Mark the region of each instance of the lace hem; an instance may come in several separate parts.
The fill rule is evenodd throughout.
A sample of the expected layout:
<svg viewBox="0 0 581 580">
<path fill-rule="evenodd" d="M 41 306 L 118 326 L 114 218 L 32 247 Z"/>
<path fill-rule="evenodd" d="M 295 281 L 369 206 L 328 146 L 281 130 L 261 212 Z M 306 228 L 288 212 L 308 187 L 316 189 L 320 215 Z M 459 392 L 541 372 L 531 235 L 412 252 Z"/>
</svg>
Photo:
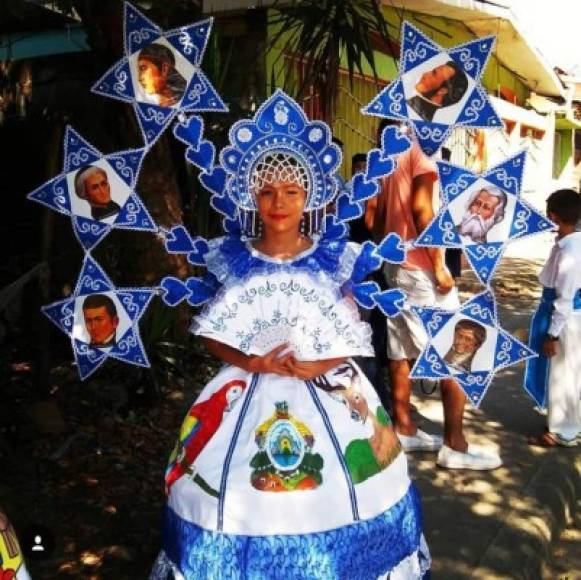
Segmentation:
<svg viewBox="0 0 581 580">
<path fill-rule="evenodd" d="M 379 516 L 324 532 L 300 535 L 246 536 L 219 533 L 203 529 L 178 517 L 171 509 L 167 508 L 164 528 L 165 556 L 187 578 L 225 577 L 234 580 L 244 578 L 252 579 L 267 578 L 274 580 L 304 579 L 323 580 L 347 578 L 351 580 L 375 580 L 394 570 L 411 571 L 413 575 L 399 576 L 408 580 L 421 578 L 423 546 L 421 536 L 421 519 L 419 497 L 412 485 L 406 495 L 394 506 Z M 151 580 L 164 580 L 162 575 Z"/>
</svg>

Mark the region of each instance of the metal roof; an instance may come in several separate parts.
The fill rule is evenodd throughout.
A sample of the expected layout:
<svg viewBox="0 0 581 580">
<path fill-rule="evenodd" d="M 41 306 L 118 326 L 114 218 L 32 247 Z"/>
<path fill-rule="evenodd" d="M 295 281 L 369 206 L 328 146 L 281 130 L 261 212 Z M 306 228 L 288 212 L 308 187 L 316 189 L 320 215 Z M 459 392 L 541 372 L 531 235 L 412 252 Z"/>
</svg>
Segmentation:
<svg viewBox="0 0 581 580">
<path fill-rule="evenodd" d="M 539 48 L 533 45 L 512 10 L 502 4 L 503 0 L 493 1 L 463 0 L 381 0 L 384 6 L 398 8 L 461 22 L 477 37 L 497 35 L 495 54 L 500 62 L 519 75 L 524 83 L 532 90 L 540 94 L 556 97 L 565 97 L 565 89 L 548 61 Z"/>
</svg>

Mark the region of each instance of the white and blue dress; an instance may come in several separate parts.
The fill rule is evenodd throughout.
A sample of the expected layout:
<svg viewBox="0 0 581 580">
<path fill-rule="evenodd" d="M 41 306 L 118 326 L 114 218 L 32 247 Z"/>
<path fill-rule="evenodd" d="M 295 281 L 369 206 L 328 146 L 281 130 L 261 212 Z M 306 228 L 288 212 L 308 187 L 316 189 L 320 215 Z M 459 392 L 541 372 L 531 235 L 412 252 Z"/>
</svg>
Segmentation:
<svg viewBox="0 0 581 580">
<path fill-rule="evenodd" d="M 164 516 L 163 547 L 151 577 L 155 578 L 219 579 L 335 579 L 422 578 L 429 567 L 429 556 L 423 539 L 420 503 L 417 491 L 409 479 L 406 459 L 377 395 L 356 364 L 349 359 L 315 380 L 308 381 L 271 374 L 250 374 L 237 367 L 226 366 L 206 385 L 185 419 L 166 473 L 167 504 Z M 289 260 L 272 259 L 233 235 L 211 241 L 204 284 L 214 297 L 194 321 L 193 333 L 225 343 L 245 353 L 262 355 L 286 341 L 300 360 L 320 360 L 338 357 L 373 356 L 369 326 L 361 320 L 349 294 L 350 283 L 364 275 L 368 266 L 360 246 L 342 239 L 316 239 L 308 250 Z"/>
</svg>

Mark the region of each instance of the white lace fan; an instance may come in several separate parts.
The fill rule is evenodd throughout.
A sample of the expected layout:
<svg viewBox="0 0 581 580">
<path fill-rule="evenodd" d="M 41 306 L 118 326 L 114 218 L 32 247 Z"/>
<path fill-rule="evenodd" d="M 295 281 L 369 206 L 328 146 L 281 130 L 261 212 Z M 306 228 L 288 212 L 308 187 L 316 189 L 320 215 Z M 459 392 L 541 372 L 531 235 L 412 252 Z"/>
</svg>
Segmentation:
<svg viewBox="0 0 581 580">
<path fill-rule="evenodd" d="M 229 345 L 247 354 L 264 355 L 280 344 L 287 343 L 299 360 L 319 360 L 344 356 L 373 356 L 370 326 L 360 320 L 357 308 L 349 298 L 338 299 L 332 289 L 317 285 L 314 279 L 307 274 L 283 272 L 257 275 L 244 282 L 223 290 L 199 316 L 195 317 L 191 330 L 195 333 Z"/>
</svg>

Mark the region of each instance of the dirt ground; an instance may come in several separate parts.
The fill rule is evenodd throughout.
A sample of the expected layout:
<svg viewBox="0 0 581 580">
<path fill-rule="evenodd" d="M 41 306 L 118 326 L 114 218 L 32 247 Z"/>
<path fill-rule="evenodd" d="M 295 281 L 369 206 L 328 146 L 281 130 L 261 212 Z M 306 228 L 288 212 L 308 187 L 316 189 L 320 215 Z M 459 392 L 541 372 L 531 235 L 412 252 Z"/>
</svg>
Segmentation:
<svg viewBox="0 0 581 580">
<path fill-rule="evenodd" d="M 2 406 L 0 411 L 0 505 L 4 508 L 19 535 L 38 525 L 46 527 L 55 545 L 54 551 L 39 561 L 28 560 L 27 565 L 33 579 L 79 578 L 89 580 L 146 578 L 160 546 L 160 523 L 164 500 L 163 481 L 165 465 L 184 415 L 208 377 L 214 372 L 212 361 L 200 357 L 195 380 L 165 388 L 157 399 L 141 401 L 139 395 L 121 382 L 121 374 L 104 369 L 93 379 L 81 384 L 72 365 L 57 366 L 52 371 L 53 398 L 49 403 L 33 404 L 30 365 L 25 361 L 12 363 L 10 375 L 2 387 Z"/>
<path fill-rule="evenodd" d="M 9 352 L 1 353 L 5 370 L 0 383 L 0 504 L 6 511 L 18 533 L 39 524 L 48 528 L 55 545 L 54 551 L 39 561 L 27 561 L 33 579 L 50 580 L 63 578 L 132 580 L 146 578 L 160 546 L 160 520 L 164 502 L 163 479 L 165 465 L 184 415 L 203 385 L 215 371 L 216 363 L 197 352 L 190 362 L 191 377 L 166 384 L 154 398 L 139 391 L 139 370 L 120 371 L 111 360 L 93 378 L 81 384 L 72 364 L 64 358 L 52 369 L 52 402 L 41 404 L 33 401 L 33 371 L 30 361 L 13 346 Z M 535 282 L 538 264 L 523 260 L 511 260 L 507 270 L 501 271 L 494 290 L 507 304 L 513 296 L 535 302 L 539 289 Z M 547 567 L 547 578 L 578 579 L 580 545 L 579 528 L 572 524 L 556 547 L 553 567 Z M 470 275 L 461 282 L 464 293 L 481 289 Z"/>
</svg>

